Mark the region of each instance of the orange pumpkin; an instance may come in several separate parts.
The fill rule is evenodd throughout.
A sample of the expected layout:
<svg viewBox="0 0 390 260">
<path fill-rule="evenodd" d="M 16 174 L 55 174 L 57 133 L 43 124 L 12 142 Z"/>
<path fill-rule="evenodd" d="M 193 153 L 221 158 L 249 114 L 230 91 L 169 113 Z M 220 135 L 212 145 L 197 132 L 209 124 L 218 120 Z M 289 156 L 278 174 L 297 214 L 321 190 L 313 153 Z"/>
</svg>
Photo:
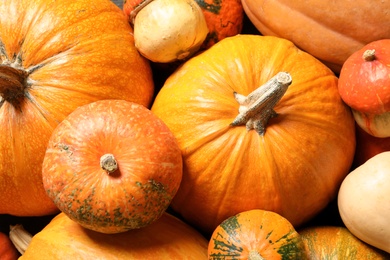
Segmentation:
<svg viewBox="0 0 390 260">
<path fill-rule="evenodd" d="M 42 168 L 43 184 L 48 195 L 62 212 L 66 213 L 71 219 L 90 229 L 105 233 L 116 233 L 146 226 L 158 219 L 168 207 L 180 184 L 182 176 L 182 160 L 181 153 L 175 138 L 165 124 L 148 109 L 141 105 L 123 100 L 102 100 L 79 107 L 60 123 L 54 131 L 49 141 Z"/>
<path fill-rule="evenodd" d="M 152 111 L 165 122 L 177 138 L 184 160 L 183 180 L 177 194 L 172 202 L 172 208 L 193 224 L 209 234 L 226 218 L 247 210 L 258 209 L 273 211 L 285 217 L 296 227 L 310 219 L 326 206 L 336 195 L 340 184 L 351 166 L 355 149 L 354 119 L 350 110 L 341 100 L 337 87 L 337 79 L 331 70 L 310 55 L 297 49 L 290 41 L 270 36 L 248 35 L 238 35 L 224 39 L 209 49 L 188 61 L 169 77 L 159 92 L 152 106 Z M 258 100 L 245 97 L 253 92 L 264 92 L 264 97 L 280 98 L 281 87 L 275 96 L 271 95 L 273 89 L 266 82 L 280 72 L 289 72 L 293 82 L 273 109 L 270 105 L 275 102 L 274 98 L 269 99 L 267 104 Z M 252 128 L 264 129 L 265 133 L 260 134 Z M 256 112 L 256 106 L 263 109 Z"/>
<path fill-rule="evenodd" d="M 97 100 L 119 98 L 149 106 L 153 97 L 154 88 L 150 65 L 147 60 L 140 56 L 134 45 L 132 30 L 122 12 L 113 2 L 104 0 L 89 1 L 85 0 L 68 0 L 60 1 L 42 0 L 30 1 L 15 0 L 0 2 L 0 176 L 0 214 L 8 214 L 25 216 L 50 214 L 57 212 L 57 208 L 47 196 L 42 185 L 41 167 L 47 143 L 54 128 L 71 112 L 77 107 Z"/>
<path fill-rule="evenodd" d="M 40 232 L 33 237 L 25 253 L 21 256 L 20 260 L 37 259 L 103 259 L 143 259 L 147 260 L 158 259 L 173 259 L 194 260 L 207 259 L 207 249 L 208 241 L 197 231 L 180 220 L 166 213 L 163 214 L 160 219 L 149 226 L 141 229 L 133 230 L 117 234 L 104 234 L 83 228 L 64 214 L 60 213 Z"/>
<path fill-rule="evenodd" d="M 3 260 L 14 260 L 18 259 L 20 255 L 16 248 L 13 244 L 9 236 L 2 232 L 0 232 L 0 259 Z"/>
<path fill-rule="evenodd" d="M 319 259 L 342 259 L 365 260 L 381 260 L 390 259 L 390 255 L 387 253 L 369 245 L 360 240 L 350 233 L 348 229 L 344 227 L 332 226 L 312 226 L 298 231 L 305 245 L 309 258 L 314 260 Z"/>
<path fill-rule="evenodd" d="M 251 260 L 272 259 L 294 259 L 301 260 L 308 259 L 306 254 L 304 242 L 289 221 L 278 214 L 270 211 L 258 210 L 251 210 L 242 212 L 223 221 L 214 231 L 209 242 L 208 253 L 209 260 L 228 259 L 247 259 Z"/>
<path fill-rule="evenodd" d="M 375 40 L 390 38 L 390 17 L 388 13 L 390 6 L 390 1 L 368 1 L 364 0 L 348 1 L 320 1 L 316 0 L 310 1 L 270 0 L 243 0 L 242 3 L 244 10 L 250 20 L 259 31 L 264 35 L 269 35 L 278 36 L 289 40 L 295 43 L 298 47 L 320 59 L 336 72 L 339 72 L 345 60 L 354 52 L 360 49 L 366 44 Z"/>
</svg>

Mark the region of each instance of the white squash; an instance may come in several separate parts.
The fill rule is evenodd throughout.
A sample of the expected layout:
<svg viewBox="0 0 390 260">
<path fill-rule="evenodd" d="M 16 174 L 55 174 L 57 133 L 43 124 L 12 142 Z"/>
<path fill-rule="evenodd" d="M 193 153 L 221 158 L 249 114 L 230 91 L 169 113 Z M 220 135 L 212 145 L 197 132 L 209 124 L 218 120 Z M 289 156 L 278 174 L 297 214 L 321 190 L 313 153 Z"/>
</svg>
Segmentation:
<svg viewBox="0 0 390 260">
<path fill-rule="evenodd" d="M 390 253 L 390 150 L 376 155 L 357 168 L 350 172 L 344 180 L 340 188 L 338 196 L 338 206 L 341 218 L 348 230 L 353 234 L 364 242 L 382 250 Z"/>
<path fill-rule="evenodd" d="M 154 62 L 163 63 L 167 63 L 185 59 L 190 57 L 198 51 L 206 38 L 209 32 L 203 12 L 195 0 L 153 0 L 148 2 L 136 15 L 134 21 L 134 35 L 135 45 L 141 54 L 148 59 Z"/>
</svg>

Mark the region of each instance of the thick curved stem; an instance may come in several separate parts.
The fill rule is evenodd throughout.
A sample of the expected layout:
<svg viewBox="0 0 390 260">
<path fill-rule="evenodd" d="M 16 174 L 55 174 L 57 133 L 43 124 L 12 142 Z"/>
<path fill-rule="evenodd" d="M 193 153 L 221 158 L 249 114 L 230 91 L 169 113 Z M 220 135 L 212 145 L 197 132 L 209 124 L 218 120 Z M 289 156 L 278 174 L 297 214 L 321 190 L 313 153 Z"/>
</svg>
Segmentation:
<svg viewBox="0 0 390 260">
<path fill-rule="evenodd" d="M 7 65 L 0 65 L 0 94 L 3 99 L 11 103 L 16 103 L 20 98 L 24 96 L 25 89 L 27 84 L 26 85 L 27 73 L 23 70 L 18 69 Z"/>
<path fill-rule="evenodd" d="M 283 96 L 287 90 L 288 86 L 292 83 L 292 79 L 289 73 L 285 72 L 280 72 L 263 85 L 259 87 L 247 96 L 245 96 L 235 92 L 234 96 L 240 106 L 239 109 L 239 113 L 230 125 L 236 126 L 245 124 L 248 131 L 252 129 L 256 130 L 260 135 L 264 135 L 266 126 L 269 119 L 276 116 L 277 114 L 274 110 L 275 106 Z"/>
</svg>

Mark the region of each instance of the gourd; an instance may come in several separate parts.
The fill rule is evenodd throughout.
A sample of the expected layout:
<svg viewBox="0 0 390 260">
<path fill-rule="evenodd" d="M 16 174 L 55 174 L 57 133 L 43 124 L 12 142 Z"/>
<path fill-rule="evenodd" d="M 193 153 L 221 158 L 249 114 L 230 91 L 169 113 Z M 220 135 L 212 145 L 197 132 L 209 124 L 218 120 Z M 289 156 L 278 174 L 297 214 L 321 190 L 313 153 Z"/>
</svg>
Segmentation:
<svg viewBox="0 0 390 260">
<path fill-rule="evenodd" d="M 390 205 L 386 199 L 390 197 L 390 151 L 385 151 L 374 156 L 358 167 L 349 173 L 343 181 L 338 194 L 338 206 L 341 218 L 343 222 L 350 232 L 363 241 L 375 247 L 390 253 Z"/>
<path fill-rule="evenodd" d="M 146 0 L 140 1 L 124 1 L 124 11 L 128 18 L 134 29 L 134 33 L 135 45 L 140 53 L 145 57 L 154 62 L 161 63 L 168 63 L 188 59 L 198 51 L 203 43 L 209 31 L 202 11 L 195 0 Z"/>
<path fill-rule="evenodd" d="M 309 220 L 326 206 L 337 194 L 338 188 L 351 166 L 355 150 L 355 137 L 354 120 L 350 110 L 341 100 L 337 87 L 337 78 L 331 70 L 312 56 L 300 50 L 289 41 L 277 37 L 253 35 L 236 35 L 222 40 L 207 50 L 187 61 L 168 78 L 157 95 L 151 110 L 166 123 L 175 136 L 182 152 L 184 164 L 182 183 L 171 205 L 172 209 L 190 223 L 206 233 L 210 233 L 224 220 L 233 215 L 252 209 L 261 209 L 276 212 L 290 221 L 296 227 Z"/>
<path fill-rule="evenodd" d="M 356 122 L 361 128 L 371 135 L 382 138 L 390 137 L 390 50 L 390 39 L 384 39 L 369 43 L 359 50 L 353 53 L 344 63 L 339 76 L 339 91 L 343 101 L 351 107 Z"/>
<path fill-rule="evenodd" d="M 206 259 L 208 241 L 197 231 L 193 228 L 177 218 L 165 212 L 159 220 L 144 228 L 138 229 L 116 234 L 104 234 L 86 229 L 74 222 L 63 213 L 60 213 L 41 231 L 32 238 L 31 242 L 26 251 L 19 260 L 40 259 L 131 259 Z"/>
<path fill-rule="evenodd" d="M 85 227 L 103 233 L 117 233 L 146 226 L 157 220 L 168 207 L 179 187 L 182 176 L 182 160 L 181 153 L 175 138 L 166 125 L 148 109 L 141 105 L 123 100 L 100 100 L 80 107 L 67 116 L 54 130 L 47 147 L 42 168 L 43 185 L 47 194 L 58 208 L 73 220 Z"/>
<path fill-rule="evenodd" d="M 305 245 L 310 260 L 331 259 L 343 259 L 366 260 L 372 260 L 389 259 L 390 255 L 365 243 L 353 235 L 347 228 L 340 226 L 310 226 L 298 231 Z"/>
<path fill-rule="evenodd" d="M 278 214 L 270 211 L 258 210 L 251 210 L 242 212 L 223 221 L 214 231 L 210 239 L 208 247 L 208 260 L 227 259 L 245 259 L 252 260 L 275 259 L 294 259 L 301 260 L 308 259 L 306 253 L 303 241 L 290 222 Z"/>
<path fill-rule="evenodd" d="M 243 0 L 242 3 L 245 13 L 256 28 L 260 31 L 262 35 L 269 35 L 276 36 L 290 40 L 301 49 L 309 53 L 319 59 L 330 67 L 334 72 L 339 73 L 343 64 L 350 55 L 361 48 L 366 44 L 376 40 L 390 38 L 390 17 L 387 12 L 390 8 L 390 1 L 368 1 L 364 0 L 348 1 L 320 1 L 316 0 L 302 1 L 278 0 Z"/>
<path fill-rule="evenodd" d="M 54 128 L 70 113 L 79 106 L 102 99 L 123 99 L 149 106 L 153 97 L 154 86 L 151 68 L 147 60 L 138 53 L 134 45 L 132 30 L 120 9 L 112 1 L 101 0 L 91 1 L 81 0 L 68 0 L 60 1 L 42 0 L 30 1 L 15 0 L 0 2 L 0 166 L 0 214 L 8 214 L 22 216 L 34 216 L 52 214 L 59 211 L 46 194 L 42 184 L 41 167 L 47 143 Z"/>
</svg>

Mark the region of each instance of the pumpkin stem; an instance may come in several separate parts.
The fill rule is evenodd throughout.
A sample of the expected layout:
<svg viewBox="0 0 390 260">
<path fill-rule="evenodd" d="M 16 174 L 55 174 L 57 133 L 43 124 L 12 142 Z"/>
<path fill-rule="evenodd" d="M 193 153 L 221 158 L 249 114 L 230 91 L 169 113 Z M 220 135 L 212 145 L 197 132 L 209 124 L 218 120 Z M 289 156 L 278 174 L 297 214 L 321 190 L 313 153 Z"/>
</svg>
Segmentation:
<svg viewBox="0 0 390 260">
<path fill-rule="evenodd" d="M 277 116 L 277 114 L 274 110 L 274 108 L 277 103 L 283 96 L 287 90 L 288 86 L 292 83 L 292 79 L 289 73 L 285 72 L 279 72 L 267 82 L 259 87 L 247 96 L 242 95 L 234 92 L 234 96 L 239 105 L 239 113 L 230 125 L 236 126 L 245 124 L 248 131 L 252 129 L 256 130 L 259 135 L 264 135 L 266 126 L 270 118 Z"/>
<path fill-rule="evenodd" d="M 146 6 L 154 0 L 143 0 L 130 12 L 129 17 L 129 21 L 130 21 L 132 28 L 134 25 L 135 19 L 138 13 Z"/>
<path fill-rule="evenodd" d="M 363 59 L 366 61 L 372 61 L 376 59 L 375 53 L 376 53 L 375 49 L 368 49 L 370 50 L 366 50 L 363 54 Z"/>
<path fill-rule="evenodd" d="M 28 74 L 26 71 L 12 67 L 8 65 L 0 64 L 0 95 L 2 99 L 14 105 L 19 104 L 20 100 L 25 94 L 25 89 L 27 85 L 26 81 Z"/>
<path fill-rule="evenodd" d="M 266 259 L 262 257 L 259 252 L 255 251 L 250 251 L 248 256 L 248 260 L 264 260 Z"/>
<path fill-rule="evenodd" d="M 100 164 L 101 168 L 107 172 L 109 174 L 110 174 L 116 171 L 118 168 L 117 162 L 113 154 L 104 154 L 100 159 Z"/>
</svg>

